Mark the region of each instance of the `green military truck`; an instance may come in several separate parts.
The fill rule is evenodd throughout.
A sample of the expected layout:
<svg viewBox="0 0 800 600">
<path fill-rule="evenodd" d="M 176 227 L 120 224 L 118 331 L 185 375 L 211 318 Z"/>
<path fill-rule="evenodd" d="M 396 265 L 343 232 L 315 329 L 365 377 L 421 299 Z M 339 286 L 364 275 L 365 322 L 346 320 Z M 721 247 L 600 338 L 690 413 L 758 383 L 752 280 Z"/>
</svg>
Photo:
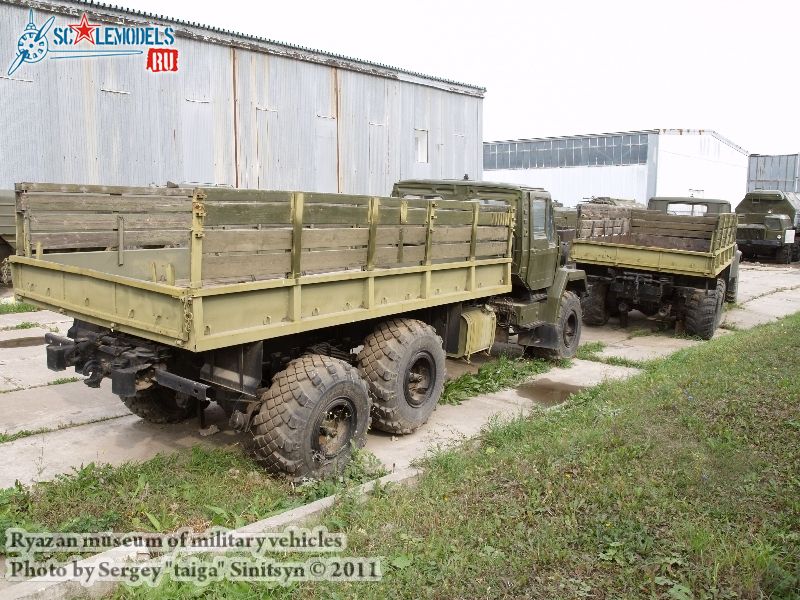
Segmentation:
<svg viewBox="0 0 800 600">
<path fill-rule="evenodd" d="M 757 190 L 746 194 L 744 198 L 736 208 L 736 212 L 739 216 L 739 224 L 737 230 L 737 243 L 745 259 L 753 260 L 760 256 L 766 256 L 780 263 L 789 263 L 800 259 L 800 236 L 796 235 L 800 227 L 800 194 L 775 190 Z"/>
<path fill-rule="evenodd" d="M 255 457 L 268 469 L 298 479 L 336 472 L 349 458 L 352 447 L 364 445 L 371 414 L 373 427 L 397 434 L 409 433 L 427 421 L 445 385 L 445 356 L 462 357 L 491 347 L 498 327 L 533 351 L 566 358 L 575 354 L 581 331 L 580 295 L 586 288 L 584 272 L 560 267 L 549 193 L 521 187 L 465 181 L 409 181 L 396 184 L 393 197 L 210 188 L 133 188 L 19 183 L 16 201 L 18 254 L 10 258 L 16 297 L 76 319 L 66 337 L 48 333 L 47 364 L 54 371 L 74 366 L 91 387 L 110 377 L 112 389 L 133 413 L 155 423 L 185 420 L 215 401 L 227 411 L 234 429 L 252 432 Z"/>
<path fill-rule="evenodd" d="M 708 339 L 712 337 L 721 319 L 723 301 L 736 302 L 739 255 L 735 239 L 737 218 L 726 201 L 689 198 L 652 198 L 646 210 L 583 203 L 579 208 L 577 235 L 571 250 L 571 257 L 577 268 L 586 271 L 590 290 L 583 300 L 584 322 L 591 325 L 604 325 L 611 316 L 618 316 L 623 326 L 627 324 L 628 311 L 636 309 L 647 315 L 684 326 L 687 333 Z M 690 214 L 671 214 L 680 211 Z"/>
</svg>

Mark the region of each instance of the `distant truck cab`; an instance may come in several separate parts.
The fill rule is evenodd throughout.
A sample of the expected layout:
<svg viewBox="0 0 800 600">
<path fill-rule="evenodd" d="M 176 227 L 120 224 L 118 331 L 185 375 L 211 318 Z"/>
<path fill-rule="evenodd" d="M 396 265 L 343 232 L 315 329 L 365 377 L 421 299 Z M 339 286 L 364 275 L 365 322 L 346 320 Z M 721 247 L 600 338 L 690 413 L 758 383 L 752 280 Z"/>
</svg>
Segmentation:
<svg viewBox="0 0 800 600">
<path fill-rule="evenodd" d="M 653 197 L 649 201 L 647 206 L 648 210 L 655 210 L 667 215 L 686 216 L 710 216 L 729 213 L 733 212 L 729 201 L 717 199 L 674 197 Z"/>
<path fill-rule="evenodd" d="M 737 207 L 736 212 L 739 216 L 739 224 L 737 228 L 737 242 L 745 259 L 753 260 L 760 256 L 766 256 L 774 259 L 781 263 L 789 263 L 800 259 L 800 238 L 795 234 L 800 227 L 800 194 L 775 190 L 759 190 L 752 192 L 748 192 Z"/>
</svg>

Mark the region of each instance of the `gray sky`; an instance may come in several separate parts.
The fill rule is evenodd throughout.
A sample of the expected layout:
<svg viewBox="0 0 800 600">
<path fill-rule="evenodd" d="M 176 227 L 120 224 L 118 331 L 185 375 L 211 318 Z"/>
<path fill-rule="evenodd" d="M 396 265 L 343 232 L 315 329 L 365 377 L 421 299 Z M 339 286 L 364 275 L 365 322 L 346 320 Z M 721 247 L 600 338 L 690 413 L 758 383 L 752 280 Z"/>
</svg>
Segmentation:
<svg viewBox="0 0 800 600">
<path fill-rule="evenodd" d="M 361 0 L 274 2 L 163 0 L 113 0 L 121 5 L 386 64 L 487 87 L 484 109 L 484 140 L 492 140 L 657 128 L 713 129 L 753 153 L 771 154 L 800 152 L 800 70 L 798 33 L 800 2 L 765 0 L 757 2 L 663 0 L 543 2 L 402 0 L 397 2 Z"/>
</svg>

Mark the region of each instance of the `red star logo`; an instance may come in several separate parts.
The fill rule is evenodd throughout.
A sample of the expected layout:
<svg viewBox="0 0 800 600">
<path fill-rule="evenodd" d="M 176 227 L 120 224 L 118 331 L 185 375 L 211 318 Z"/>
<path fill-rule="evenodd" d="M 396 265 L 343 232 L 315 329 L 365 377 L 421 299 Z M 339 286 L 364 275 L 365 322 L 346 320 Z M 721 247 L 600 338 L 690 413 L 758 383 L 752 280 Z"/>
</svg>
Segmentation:
<svg viewBox="0 0 800 600">
<path fill-rule="evenodd" d="M 84 39 L 95 45 L 93 34 L 93 31 L 100 28 L 100 25 L 93 25 L 89 24 L 88 19 L 85 13 L 83 13 L 81 18 L 79 24 L 75 25 L 72 24 L 68 25 L 77 35 L 72 44 L 77 44 Z"/>
</svg>

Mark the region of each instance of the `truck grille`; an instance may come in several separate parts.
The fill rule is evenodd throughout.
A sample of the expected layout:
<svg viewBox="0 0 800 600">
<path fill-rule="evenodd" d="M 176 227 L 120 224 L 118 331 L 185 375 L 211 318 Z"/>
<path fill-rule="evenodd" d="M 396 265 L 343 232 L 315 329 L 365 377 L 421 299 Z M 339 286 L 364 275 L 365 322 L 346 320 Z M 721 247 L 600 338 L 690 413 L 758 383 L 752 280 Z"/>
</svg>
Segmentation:
<svg viewBox="0 0 800 600">
<path fill-rule="evenodd" d="M 737 240 L 763 240 L 765 237 L 765 232 L 763 227 L 755 226 L 740 226 L 737 229 Z"/>
</svg>

